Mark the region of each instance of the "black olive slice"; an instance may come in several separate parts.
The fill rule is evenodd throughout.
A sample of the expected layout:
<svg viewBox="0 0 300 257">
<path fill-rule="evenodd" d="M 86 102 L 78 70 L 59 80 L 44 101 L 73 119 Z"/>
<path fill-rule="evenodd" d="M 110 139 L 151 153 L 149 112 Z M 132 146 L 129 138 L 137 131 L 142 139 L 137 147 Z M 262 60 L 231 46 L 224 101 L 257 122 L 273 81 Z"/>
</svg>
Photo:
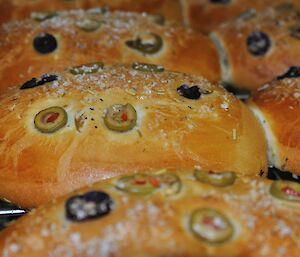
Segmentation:
<svg viewBox="0 0 300 257">
<path fill-rule="evenodd" d="M 230 240 L 234 233 L 234 228 L 232 224 L 228 218 L 223 214 L 216 210 L 209 208 L 201 208 L 194 211 L 191 216 L 190 221 L 190 228 L 194 235 L 198 238 L 210 243 L 214 244 L 223 243 Z"/>
<path fill-rule="evenodd" d="M 130 130 L 136 125 L 137 115 L 136 111 L 132 105 L 130 104 L 123 105 L 121 104 L 115 104 L 108 108 L 104 117 L 104 123 L 109 129 L 120 132 L 124 132 Z"/>
<path fill-rule="evenodd" d="M 153 22 L 159 25 L 164 25 L 165 23 L 165 17 L 163 15 L 159 14 L 151 14 L 150 17 Z"/>
<path fill-rule="evenodd" d="M 292 10 L 294 8 L 293 4 L 289 3 L 283 3 L 281 4 L 280 4 L 276 6 L 275 7 L 276 10 L 280 12 L 284 12 Z"/>
<path fill-rule="evenodd" d="M 56 50 L 57 46 L 58 46 L 56 38 L 52 35 L 47 33 L 42 33 L 38 34 L 35 38 L 33 42 L 34 49 L 38 52 L 42 54 L 47 54 L 52 52 Z"/>
<path fill-rule="evenodd" d="M 273 182 L 270 188 L 270 193 L 275 197 L 282 200 L 285 200 L 293 202 L 300 203 L 300 186 L 298 183 L 289 181 L 278 180 Z"/>
<path fill-rule="evenodd" d="M 54 17 L 58 15 L 58 13 L 54 12 L 32 12 L 31 14 L 31 18 L 35 20 L 40 22 Z"/>
<path fill-rule="evenodd" d="M 200 99 L 201 95 L 201 90 L 197 85 L 190 87 L 188 85 L 184 84 L 177 88 L 177 90 L 178 94 L 186 98 L 194 100 Z"/>
<path fill-rule="evenodd" d="M 101 22 L 97 20 L 93 19 L 89 19 L 85 18 L 87 19 L 79 20 L 75 23 L 77 27 L 86 32 L 92 32 L 97 30 L 101 26 Z"/>
<path fill-rule="evenodd" d="M 159 65 L 149 64 L 136 62 L 132 64 L 132 68 L 135 70 L 146 72 L 152 72 L 157 73 L 162 72 L 164 71 L 164 67 Z"/>
<path fill-rule="evenodd" d="M 19 88 L 23 90 L 24 89 L 34 88 L 34 87 L 38 86 L 37 84 L 37 80 L 36 78 L 32 78 L 32 79 L 24 83 L 24 84 Z"/>
<path fill-rule="evenodd" d="M 58 79 L 57 75 L 53 75 L 45 74 L 37 81 L 39 87 L 39 85 L 43 85 L 50 82 L 56 81 Z"/>
<path fill-rule="evenodd" d="M 52 82 L 58 79 L 57 75 L 51 75 L 45 74 L 39 79 L 33 78 L 30 80 L 24 83 L 20 88 L 21 89 L 28 89 L 43 85 L 47 83 Z"/>
<path fill-rule="evenodd" d="M 298 24 L 297 24 L 293 26 L 292 25 L 289 29 L 289 32 L 291 36 L 297 39 L 300 39 L 300 23 Z"/>
<path fill-rule="evenodd" d="M 238 18 L 239 19 L 246 21 L 247 21 L 257 16 L 257 11 L 254 9 L 250 9 L 246 11 L 239 15 Z"/>
<path fill-rule="evenodd" d="M 198 180 L 204 183 L 210 184 L 216 186 L 223 187 L 231 185 L 235 182 L 236 176 L 234 172 L 222 172 L 218 173 L 210 171 L 208 171 L 196 170 L 194 174 L 197 180 Z"/>
<path fill-rule="evenodd" d="M 280 80 L 284 79 L 285 78 L 293 78 L 300 77 L 300 67 L 297 67 L 293 66 L 289 68 L 287 72 L 282 75 L 278 76 L 277 79 Z"/>
<path fill-rule="evenodd" d="M 67 124 L 68 117 L 66 112 L 63 108 L 55 106 L 47 108 L 41 111 L 35 116 L 34 120 L 34 124 L 37 130 L 38 129 L 40 132 L 45 133 L 52 133 L 58 130 L 63 127 Z"/>
<path fill-rule="evenodd" d="M 78 66 L 74 67 L 69 70 L 71 74 L 75 75 L 90 74 L 102 71 L 104 67 L 104 64 L 101 62 L 94 62 L 96 63 L 91 63 Z"/>
<path fill-rule="evenodd" d="M 211 3 L 216 4 L 227 4 L 231 2 L 231 0 L 209 0 Z"/>
<path fill-rule="evenodd" d="M 143 32 L 142 34 L 141 32 L 135 40 L 130 40 L 126 41 L 126 45 L 131 48 L 136 50 L 144 54 L 154 54 L 156 53 L 162 48 L 163 44 L 162 38 L 158 35 L 153 33 Z"/>
<path fill-rule="evenodd" d="M 138 173 L 133 175 L 125 176 L 119 179 L 116 184 L 116 188 L 127 193 L 142 195 L 150 194 L 156 191 L 160 192 L 166 196 L 170 196 L 179 193 L 183 184 L 177 175 L 168 173 L 164 173 L 159 175 L 145 174 Z"/>
<path fill-rule="evenodd" d="M 247 41 L 246 40 L 248 50 L 252 55 L 257 56 L 262 56 L 266 54 L 270 49 L 271 45 L 271 41 L 269 37 L 266 33 L 258 31 L 254 31 L 256 32 L 253 32 L 248 36 Z"/>
<path fill-rule="evenodd" d="M 92 191 L 81 195 L 75 196 L 69 199 L 65 204 L 66 218 L 74 222 L 79 222 L 91 220 L 102 217 L 108 214 L 112 211 L 114 203 L 110 196 L 106 193 L 101 191 Z"/>
</svg>

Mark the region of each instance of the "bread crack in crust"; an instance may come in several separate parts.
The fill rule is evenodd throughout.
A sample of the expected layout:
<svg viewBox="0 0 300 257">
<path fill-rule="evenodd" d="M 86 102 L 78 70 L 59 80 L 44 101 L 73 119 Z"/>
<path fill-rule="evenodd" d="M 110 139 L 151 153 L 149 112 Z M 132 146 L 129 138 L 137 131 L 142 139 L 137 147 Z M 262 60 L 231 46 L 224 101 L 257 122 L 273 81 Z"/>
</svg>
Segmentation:
<svg viewBox="0 0 300 257">
<path fill-rule="evenodd" d="M 190 171 L 197 167 L 209 171 L 226 172 L 225 180 L 230 184 L 235 179 L 229 173 L 235 172 L 242 175 L 257 175 L 266 170 L 266 148 L 262 130 L 255 118 L 245 105 L 219 85 L 213 84 L 201 77 L 168 71 L 159 66 L 137 63 L 130 65 L 109 65 L 97 62 L 69 68 L 64 73 L 48 74 L 31 80 L 0 94 L 0 136 L 1 140 L 0 149 L 1 160 L 0 165 L 0 196 L 22 206 L 32 207 L 85 185 L 103 179 L 138 171 L 166 168 L 173 170 L 179 168 Z"/>
</svg>

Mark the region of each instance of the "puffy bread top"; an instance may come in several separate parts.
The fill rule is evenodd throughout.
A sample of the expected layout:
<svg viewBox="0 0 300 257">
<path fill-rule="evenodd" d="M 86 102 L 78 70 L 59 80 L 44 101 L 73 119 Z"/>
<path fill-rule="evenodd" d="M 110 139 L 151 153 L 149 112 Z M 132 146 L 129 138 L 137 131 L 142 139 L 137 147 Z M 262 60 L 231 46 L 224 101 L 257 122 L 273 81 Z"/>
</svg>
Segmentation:
<svg viewBox="0 0 300 257">
<path fill-rule="evenodd" d="M 51 71 L 61 71 L 68 67 L 101 60 L 107 63 L 130 63 L 137 61 L 163 65 L 169 69 L 203 76 L 212 81 L 219 81 L 219 66 L 217 53 L 213 44 L 208 38 L 199 33 L 194 32 L 172 22 L 165 21 L 161 16 L 124 12 L 111 12 L 105 9 L 91 9 L 86 11 L 77 10 L 55 13 L 37 13 L 30 19 L 3 24 L 0 28 L 0 56 L 1 60 L 0 75 L 1 84 L 0 91 L 8 87 Z"/>
<path fill-rule="evenodd" d="M 28 81 L 21 86 L 8 91 L 0 96 L 0 140 L 0 154 L 2 158 L 0 165 L 0 195 L 24 206 L 33 206 L 57 196 L 89 183 L 121 174 L 160 168 L 191 170 L 197 167 L 215 171 L 232 171 L 242 174 L 261 175 L 266 169 L 266 150 L 262 131 L 256 119 L 243 103 L 219 86 L 211 83 L 201 77 L 167 71 L 163 71 L 163 67 L 134 63 L 132 67 L 123 65 L 107 66 L 98 64 L 81 66 L 56 75 L 45 75 L 41 78 Z"/>
<path fill-rule="evenodd" d="M 207 33 L 218 28 L 222 24 L 226 22 L 231 21 L 250 10 L 253 11 L 261 11 L 268 7 L 273 6 L 295 2 L 296 4 L 297 0 L 242 0 L 237 1 L 227 0 L 212 0 L 208 1 L 204 0 L 186 0 L 182 1 L 181 0 L 183 13 L 184 22 L 190 26 L 191 28 L 199 30 Z"/>
<path fill-rule="evenodd" d="M 261 13 L 250 10 L 246 13 L 236 20 L 225 24 L 221 26 L 213 32 L 212 36 L 218 44 L 223 56 L 222 79 L 237 86 L 251 90 L 255 90 L 264 84 L 287 72 L 291 66 L 300 66 L 300 34 L 299 36 L 300 9 L 296 5 L 288 4 L 283 4 L 276 7 L 267 9 Z"/>
<path fill-rule="evenodd" d="M 237 257 L 272 256 L 278 257 L 289 256 L 297 256 L 299 249 L 299 221 L 300 206 L 299 197 L 300 187 L 297 183 L 279 181 L 273 182 L 263 179 L 238 177 L 232 186 L 218 187 L 201 182 L 195 178 L 193 173 L 178 176 L 161 171 L 151 175 L 141 174 L 135 176 L 117 178 L 99 183 L 66 196 L 48 205 L 41 207 L 15 222 L 0 234 L 0 253 L 8 257 L 24 257 L 29 255 L 34 257 L 51 256 L 74 256 L 78 257 L 101 256 L 187 256 L 191 257 L 198 256 L 233 256 Z M 294 202 L 286 199 L 294 193 L 298 193 L 298 200 Z M 122 183 L 128 187 L 120 187 Z M 135 183 L 125 183 L 129 180 Z"/>
<path fill-rule="evenodd" d="M 261 122 L 267 124 L 266 133 L 268 135 L 269 147 L 273 156 L 269 156 L 273 165 L 282 170 L 293 172 L 300 175 L 300 146 L 299 128 L 300 124 L 299 118 L 300 109 L 299 105 L 300 101 L 300 78 L 286 78 L 284 79 L 276 80 L 271 83 L 267 84 L 258 90 L 253 94 L 253 98 L 249 101 L 249 105 L 260 118 Z M 294 76 L 296 76 L 296 70 L 298 70 L 298 77 L 299 75 L 299 68 L 294 68 Z"/>
<path fill-rule="evenodd" d="M 45 2 L 44 0 L 36 0 L 32 1 L 24 0 L 0 0 L 0 10 L 6 10 L 1 13 L 0 22 L 5 22 L 11 20 L 18 20 L 30 17 L 31 12 L 38 12 L 42 11 L 49 12 L 55 12 L 61 10 L 66 10 L 78 8 L 84 8 L 84 9 L 96 7 L 109 7 L 110 9 L 128 11 L 143 12 L 158 13 L 163 14 L 166 18 L 174 20 L 181 20 L 180 6 L 179 1 L 175 0 L 138 0 L 140 1 L 132 0 L 86 0 L 82 1 L 76 0 L 54 0 Z"/>
</svg>

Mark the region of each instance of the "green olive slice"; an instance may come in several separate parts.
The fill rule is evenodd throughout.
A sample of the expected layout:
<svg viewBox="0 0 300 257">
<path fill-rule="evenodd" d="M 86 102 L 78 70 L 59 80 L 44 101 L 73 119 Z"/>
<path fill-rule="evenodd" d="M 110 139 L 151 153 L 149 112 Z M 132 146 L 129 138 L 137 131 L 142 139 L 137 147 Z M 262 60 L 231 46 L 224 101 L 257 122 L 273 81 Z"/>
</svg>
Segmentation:
<svg viewBox="0 0 300 257">
<path fill-rule="evenodd" d="M 31 14 L 31 18 L 35 20 L 40 22 L 54 17 L 58 15 L 58 13 L 54 12 L 32 12 Z"/>
<path fill-rule="evenodd" d="M 133 194 L 137 194 L 142 195 L 149 194 L 156 190 L 158 187 L 159 189 L 159 183 L 157 179 L 152 176 L 145 174 L 133 174 L 135 175 L 126 176 L 121 178 L 117 181 L 116 188 L 122 191 Z"/>
<path fill-rule="evenodd" d="M 107 7 L 101 7 L 103 8 L 99 7 L 95 7 L 95 8 L 88 9 L 85 11 L 89 14 L 96 15 L 100 14 L 104 14 L 108 12 L 109 10 L 109 8 Z"/>
<path fill-rule="evenodd" d="M 105 65 L 101 62 L 94 62 L 96 63 L 91 63 L 78 66 L 74 67 L 69 70 L 71 74 L 75 75 L 90 74 L 98 72 L 102 70 L 103 70 L 104 66 Z"/>
<path fill-rule="evenodd" d="M 104 124 L 110 129 L 115 131 L 124 132 L 130 130 L 136 125 L 137 115 L 136 111 L 132 105 L 130 104 L 123 105 L 121 104 L 117 104 L 113 105 L 108 108 L 104 117 Z"/>
<path fill-rule="evenodd" d="M 291 36 L 297 39 L 300 39 L 300 24 L 295 24 L 297 25 L 292 26 L 289 28 L 289 32 Z"/>
<path fill-rule="evenodd" d="M 160 189 L 162 193 L 163 194 L 167 196 L 175 195 L 176 194 L 180 192 L 182 187 L 182 183 L 180 179 L 177 175 L 168 173 L 165 173 L 158 175 L 157 178 L 160 184 Z"/>
<path fill-rule="evenodd" d="M 144 63 L 134 62 L 132 65 L 132 69 L 144 72 L 150 72 L 159 73 L 164 71 L 164 67 L 160 65 L 148 64 Z"/>
<path fill-rule="evenodd" d="M 63 127 L 67 124 L 68 117 L 66 111 L 62 108 L 57 106 L 53 106 L 48 108 L 41 111 L 35 116 L 34 121 L 35 126 L 40 132 L 45 133 L 52 133 L 58 130 Z"/>
<path fill-rule="evenodd" d="M 218 173 L 210 171 L 208 171 L 196 170 L 194 174 L 197 180 L 198 180 L 204 183 L 210 184 L 216 186 L 223 187 L 231 185 L 235 182 L 236 176 L 234 172 L 222 172 Z"/>
<path fill-rule="evenodd" d="M 101 25 L 101 22 L 97 20 L 93 19 L 87 19 L 87 18 L 85 19 L 76 21 L 76 23 L 75 23 L 77 27 L 86 32 L 93 32 L 97 30 Z"/>
<path fill-rule="evenodd" d="M 295 6 L 291 3 L 284 3 L 280 4 L 276 6 L 275 5 L 275 10 L 280 11 L 278 12 L 282 12 L 291 11 L 294 7 Z"/>
<path fill-rule="evenodd" d="M 156 53 L 162 48 L 163 44 L 162 38 L 158 35 L 154 33 L 144 32 L 142 34 L 141 32 L 135 40 L 130 40 L 126 41 L 126 45 L 131 48 L 136 50 L 144 54 L 154 54 Z"/>
<path fill-rule="evenodd" d="M 279 180 L 273 182 L 270 188 L 270 192 L 272 195 L 273 196 L 279 199 L 295 202 L 300 203 L 300 185 L 297 183 L 289 181 L 283 181 Z"/>
<path fill-rule="evenodd" d="M 149 194 L 155 192 L 153 191 L 158 191 L 164 195 L 169 196 L 176 194 L 180 192 L 182 183 L 178 176 L 168 173 L 164 173 L 159 175 L 145 174 L 138 173 L 138 174 L 127 176 L 121 178 L 117 181 L 116 188 L 120 190 L 128 193 L 137 194 Z"/>
<path fill-rule="evenodd" d="M 226 216 L 218 211 L 210 208 L 201 208 L 194 211 L 191 216 L 189 225 L 191 230 L 196 237 L 201 239 L 209 243 L 222 243 L 227 241 L 232 238 L 234 232 L 234 228 L 232 224 Z"/>
<path fill-rule="evenodd" d="M 165 17 L 163 15 L 159 14 L 151 14 L 150 17 L 151 20 L 155 23 L 159 25 L 164 25 L 165 23 Z"/>
</svg>

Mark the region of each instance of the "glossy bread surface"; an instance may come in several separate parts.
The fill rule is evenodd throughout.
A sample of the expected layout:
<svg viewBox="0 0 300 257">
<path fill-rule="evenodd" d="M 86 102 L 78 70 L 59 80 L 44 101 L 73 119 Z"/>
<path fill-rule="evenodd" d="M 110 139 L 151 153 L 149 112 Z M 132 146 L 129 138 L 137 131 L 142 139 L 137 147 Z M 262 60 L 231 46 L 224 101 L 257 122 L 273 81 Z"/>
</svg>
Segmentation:
<svg viewBox="0 0 300 257">
<path fill-rule="evenodd" d="M 286 79 L 273 81 L 273 82 L 264 86 L 253 94 L 253 98 L 248 101 L 248 105 L 254 112 L 260 121 L 265 130 L 266 137 L 268 142 L 269 154 L 270 163 L 281 170 L 292 172 L 300 176 L 300 140 L 299 129 L 300 125 L 299 118 L 300 109 L 299 105 L 300 87 L 300 78 L 284 78 Z"/>
<path fill-rule="evenodd" d="M 166 71 L 159 67 L 159 72 L 138 70 L 137 66 L 105 65 L 102 69 L 97 63 L 98 71 L 90 74 L 91 65 L 83 66 L 81 70 L 88 74 L 71 74 L 72 68 L 63 73 L 52 74 L 26 82 L 23 86 L 8 90 L 0 95 L 0 154 L 2 158 L 0 165 L 0 195 L 22 206 L 34 206 L 87 184 L 121 174 L 161 168 L 190 170 L 197 167 L 218 172 L 229 171 L 256 176 L 266 171 L 266 150 L 263 132 L 255 118 L 243 103 L 219 86 L 208 82 L 201 77 Z M 119 105 L 132 107 L 118 109 Z"/>
</svg>

